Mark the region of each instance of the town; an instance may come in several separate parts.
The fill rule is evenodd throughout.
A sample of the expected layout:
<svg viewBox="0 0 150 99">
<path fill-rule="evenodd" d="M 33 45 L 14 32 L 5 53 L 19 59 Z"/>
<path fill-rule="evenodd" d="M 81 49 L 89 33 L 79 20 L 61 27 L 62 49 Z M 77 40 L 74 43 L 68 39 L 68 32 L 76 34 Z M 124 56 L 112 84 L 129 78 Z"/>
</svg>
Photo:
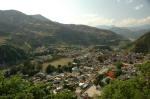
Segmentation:
<svg viewBox="0 0 150 99">
<path fill-rule="evenodd" d="M 48 48 L 42 47 L 38 48 L 35 52 L 32 52 L 35 54 L 34 59 L 32 56 L 32 62 L 40 61 L 42 64 L 42 68 L 39 72 L 34 75 L 30 77 L 28 76 L 30 75 L 24 75 L 23 80 L 23 81 L 28 82 L 29 79 L 33 81 L 35 83 L 46 82 L 50 82 L 52 85 L 53 93 L 55 94 L 63 89 L 67 88 L 69 90 L 73 91 L 78 98 L 79 99 L 93 98 L 96 99 L 101 96 L 102 90 L 103 92 L 103 87 L 109 84 L 110 79 L 119 79 L 123 81 L 139 76 L 137 72 L 136 73 L 137 69 L 136 64 L 141 64 L 150 60 L 150 56 L 149 54 L 145 55 L 141 53 L 114 51 L 104 47 L 99 46 L 97 47 L 84 48 L 74 47 L 58 47 L 51 49 L 52 48 L 46 49 Z M 65 67 L 71 67 L 71 70 L 64 70 L 54 71 L 49 70 L 50 65 L 52 67 L 58 68 Z M 71 59 L 65 63 L 59 60 L 65 59 L 69 59 L 67 58 Z M 50 64 L 54 61 L 60 61 L 55 64 Z M 52 58 L 56 56 L 60 56 L 55 59 Z M 44 53 L 46 54 L 41 54 Z"/>
</svg>

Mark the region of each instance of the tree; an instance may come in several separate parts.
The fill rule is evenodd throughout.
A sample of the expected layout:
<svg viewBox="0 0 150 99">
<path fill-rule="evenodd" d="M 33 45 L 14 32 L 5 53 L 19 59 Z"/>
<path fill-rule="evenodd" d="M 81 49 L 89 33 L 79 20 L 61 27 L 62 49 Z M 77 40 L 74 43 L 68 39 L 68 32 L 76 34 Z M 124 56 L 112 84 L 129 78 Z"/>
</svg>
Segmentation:
<svg viewBox="0 0 150 99">
<path fill-rule="evenodd" d="M 3 74 L 0 74 L 0 99 L 52 99 L 50 98 L 55 99 L 77 99 L 77 98 L 73 93 L 73 92 L 67 90 L 63 90 L 57 93 L 58 94 L 53 94 L 52 91 L 52 84 L 47 82 L 48 83 L 43 83 L 35 84 L 32 82 L 23 82 L 22 80 L 22 76 L 24 75 L 16 75 L 12 76 L 8 79 L 5 78 Z"/>
<path fill-rule="evenodd" d="M 146 83 L 146 79 L 142 78 L 138 79 L 140 78 L 132 78 L 134 79 L 130 79 L 125 81 L 115 80 L 111 80 L 110 84 L 104 87 L 102 94 L 102 99 L 149 99 L 150 97 L 149 98 L 150 94 L 149 96 L 150 92 L 150 90 Z M 137 96 L 141 95 L 140 96 L 140 97 Z"/>
<path fill-rule="evenodd" d="M 66 90 L 63 90 L 60 92 L 54 95 L 55 94 L 50 95 L 44 98 L 47 99 L 77 99 L 77 96 L 75 95 L 70 91 L 65 89 Z"/>
<path fill-rule="evenodd" d="M 80 60 L 79 60 L 75 58 L 73 61 L 73 62 L 78 63 L 80 63 Z"/>
<path fill-rule="evenodd" d="M 98 75 L 94 81 L 94 84 L 97 85 L 101 84 L 101 80 L 103 79 L 104 75 Z"/>
<path fill-rule="evenodd" d="M 40 71 L 36 70 L 37 65 L 35 65 L 37 64 L 30 61 L 31 60 L 26 60 L 24 63 L 24 64 L 21 69 L 20 71 L 25 75 L 33 76 L 34 75 Z"/>
<path fill-rule="evenodd" d="M 109 84 L 110 80 L 110 78 L 107 78 L 106 81 L 107 84 Z"/>
<path fill-rule="evenodd" d="M 121 75 L 122 74 L 122 70 L 121 69 L 117 69 L 114 74 L 115 74 L 115 77 L 117 77 Z"/>
<path fill-rule="evenodd" d="M 37 71 L 41 71 L 42 67 L 42 63 L 38 62 L 36 67 Z"/>
<path fill-rule="evenodd" d="M 102 64 L 104 62 L 101 56 L 98 56 L 98 62 L 99 60 Z"/>
<path fill-rule="evenodd" d="M 51 73 L 55 71 L 55 67 L 51 65 L 48 65 L 47 69 L 46 67 L 46 73 L 50 74 Z"/>
<path fill-rule="evenodd" d="M 9 73 L 10 71 L 10 75 L 14 75 L 15 74 L 19 71 L 17 67 L 15 66 L 13 67 L 11 67 Z"/>
<path fill-rule="evenodd" d="M 123 68 L 123 63 L 121 62 L 117 62 L 116 65 L 117 69 L 121 69 L 122 66 Z"/>
</svg>

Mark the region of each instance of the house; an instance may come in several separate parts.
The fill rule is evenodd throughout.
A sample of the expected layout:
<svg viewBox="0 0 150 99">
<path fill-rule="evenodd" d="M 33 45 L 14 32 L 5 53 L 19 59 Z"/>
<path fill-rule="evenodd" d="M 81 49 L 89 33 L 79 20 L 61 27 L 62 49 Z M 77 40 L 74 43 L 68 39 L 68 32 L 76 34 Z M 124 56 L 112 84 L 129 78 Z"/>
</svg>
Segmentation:
<svg viewBox="0 0 150 99">
<path fill-rule="evenodd" d="M 73 72 L 77 72 L 78 70 L 78 68 L 77 67 L 73 67 L 72 70 Z"/>
<path fill-rule="evenodd" d="M 84 89 L 85 87 L 86 89 L 88 85 L 85 81 L 85 83 L 79 83 L 79 86 Z"/>
<path fill-rule="evenodd" d="M 109 77 L 114 78 L 115 76 L 113 72 L 109 72 L 111 73 L 108 73 Z"/>
<path fill-rule="evenodd" d="M 56 92 L 58 92 L 64 87 L 61 86 L 56 88 Z"/>
<path fill-rule="evenodd" d="M 38 73 L 34 76 L 36 77 L 45 78 L 46 76 L 46 74 L 41 72 Z"/>
<path fill-rule="evenodd" d="M 102 81 L 104 84 L 108 84 L 106 80 L 109 79 L 113 79 L 109 76 L 105 77 Z"/>
</svg>

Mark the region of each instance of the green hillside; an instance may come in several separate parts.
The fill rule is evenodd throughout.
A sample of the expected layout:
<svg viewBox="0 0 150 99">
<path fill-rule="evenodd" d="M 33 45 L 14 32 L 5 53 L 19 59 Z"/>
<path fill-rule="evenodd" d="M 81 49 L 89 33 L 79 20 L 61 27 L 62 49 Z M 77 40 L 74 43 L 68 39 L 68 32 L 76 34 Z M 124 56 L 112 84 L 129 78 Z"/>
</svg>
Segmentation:
<svg viewBox="0 0 150 99">
<path fill-rule="evenodd" d="M 4 11 L 0 11 L 0 31 L 3 31 L 9 33 L 8 37 L 6 41 L 8 43 L 15 44 L 15 45 L 23 47 L 27 44 L 33 48 L 35 48 L 41 46 L 46 46 L 52 44 L 57 44 L 76 45 L 81 45 L 85 46 L 92 45 L 97 45 L 101 44 L 104 45 L 115 46 L 119 45 L 120 41 L 124 41 L 125 39 L 110 31 L 106 30 L 98 29 L 93 27 L 80 25 L 66 25 L 54 22 L 47 19 L 40 15 L 41 16 L 37 15 L 33 16 L 27 15 L 21 12 L 13 10 L 6 10 Z"/>
<path fill-rule="evenodd" d="M 141 37 L 133 43 L 131 47 L 128 49 L 131 51 L 137 52 L 148 53 L 150 52 L 150 32 L 148 32 L 148 33 Z"/>
<path fill-rule="evenodd" d="M 21 49 L 10 45 L 1 45 L 0 48 L 0 63 L 2 66 L 0 66 L 1 69 L 3 66 L 4 64 L 4 67 L 11 65 L 13 65 L 19 63 L 21 63 L 19 62 L 27 57 L 27 55 L 24 51 L 24 50 Z"/>
</svg>

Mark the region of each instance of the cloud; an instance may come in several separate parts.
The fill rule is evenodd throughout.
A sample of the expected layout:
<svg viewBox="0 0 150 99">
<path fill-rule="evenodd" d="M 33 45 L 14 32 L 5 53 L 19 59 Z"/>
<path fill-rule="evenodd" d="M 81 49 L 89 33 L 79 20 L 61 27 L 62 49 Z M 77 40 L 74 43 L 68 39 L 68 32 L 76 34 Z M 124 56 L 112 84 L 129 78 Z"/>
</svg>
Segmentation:
<svg viewBox="0 0 150 99">
<path fill-rule="evenodd" d="M 113 18 L 107 18 L 97 14 L 87 14 L 83 15 L 73 18 L 75 20 L 70 21 L 69 24 L 82 24 L 92 26 L 106 25 L 110 26 L 108 25 L 114 25 L 120 27 L 128 27 L 137 26 L 146 25 L 150 24 L 150 16 L 148 16 L 144 18 L 139 18 L 141 19 L 137 18 L 127 18 L 119 21 Z"/>
<path fill-rule="evenodd" d="M 108 18 L 95 14 L 88 14 L 80 16 L 79 16 L 75 18 L 73 18 L 77 21 L 73 21 L 69 23 L 76 24 L 83 24 L 92 26 L 103 25 L 113 25 L 113 24 L 115 20 L 112 18 Z"/>
<path fill-rule="evenodd" d="M 135 0 L 127 0 L 128 3 L 131 3 Z"/>
<path fill-rule="evenodd" d="M 134 7 L 135 10 L 139 10 L 143 8 L 144 6 L 145 5 L 141 4 Z"/>
<path fill-rule="evenodd" d="M 135 0 L 127 0 L 124 2 L 131 3 Z M 116 0 L 118 3 L 124 0 Z"/>
<path fill-rule="evenodd" d="M 150 16 L 143 18 L 139 19 L 131 18 L 128 18 L 123 20 L 119 22 L 116 22 L 115 25 L 121 27 L 123 27 L 132 26 L 130 27 L 134 26 L 138 26 L 150 24 Z"/>
<path fill-rule="evenodd" d="M 117 2 L 120 2 L 122 0 L 117 0 Z"/>
</svg>

